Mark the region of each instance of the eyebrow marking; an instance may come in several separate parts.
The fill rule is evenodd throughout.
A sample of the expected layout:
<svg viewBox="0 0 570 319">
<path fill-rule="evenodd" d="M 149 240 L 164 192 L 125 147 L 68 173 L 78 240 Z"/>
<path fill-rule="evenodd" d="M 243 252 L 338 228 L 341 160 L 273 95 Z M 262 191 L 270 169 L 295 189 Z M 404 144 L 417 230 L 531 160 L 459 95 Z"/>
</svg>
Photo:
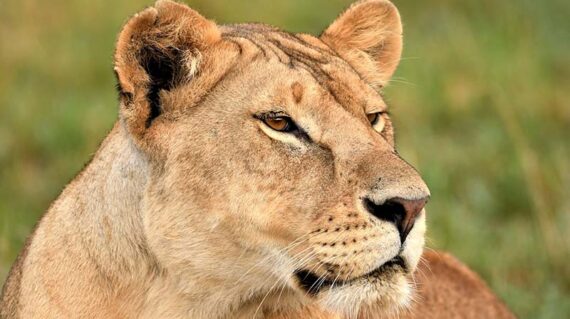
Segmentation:
<svg viewBox="0 0 570 319">
<path fill-rule="evenodd" d="M 293 96 L 295 103 L 299 104 L 301 101 L 303 97 L 303 86 L 298 82 L 294 82 L 291 86 Z"/>
</svg>

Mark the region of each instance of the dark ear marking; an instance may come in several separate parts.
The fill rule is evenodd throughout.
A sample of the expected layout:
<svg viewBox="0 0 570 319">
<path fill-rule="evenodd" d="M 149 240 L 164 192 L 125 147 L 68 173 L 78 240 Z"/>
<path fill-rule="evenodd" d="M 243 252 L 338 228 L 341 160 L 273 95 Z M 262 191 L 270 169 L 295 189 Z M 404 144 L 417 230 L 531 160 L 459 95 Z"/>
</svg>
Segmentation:
<svg viewBox="0 0 570 319">
<path fill-rule="evenodd" d="M 152 138 L 152 133 L 147 140 L 147 130 L 157 118 L 166 115 L 170 108 L 166 106 L 166 94 L 187 83 L 198 73 L 203 53 L 221 40 L 221 33 L 216 24 L 185 5 L 167 0 L 158 0 L 153 7 L 148 8 L 133 16 L 124 26 L 117 39 L 114 68 L 118 77 L 120 101 L 120 117 L 129 134 L 133 137 L 139 146 L 146 147 Z"/>
<path fill-rule="evenodd" d="M 162 112 L 160 100 L 160 92 L 164 90 L 168 91 L 180 84 L 184 76 L 184 72 L 182 52 L 176 48 L 168 48 L 161 50 L 152 46 L 146 46 L 140 49 L 139 57 L 139 61 L 141 65 L 150 78 L 148 86 L 147 97 L 150 109 L 146 123 L 146 127 L 149 128 L 153 120 L 160 116 Z"/>
</svg>

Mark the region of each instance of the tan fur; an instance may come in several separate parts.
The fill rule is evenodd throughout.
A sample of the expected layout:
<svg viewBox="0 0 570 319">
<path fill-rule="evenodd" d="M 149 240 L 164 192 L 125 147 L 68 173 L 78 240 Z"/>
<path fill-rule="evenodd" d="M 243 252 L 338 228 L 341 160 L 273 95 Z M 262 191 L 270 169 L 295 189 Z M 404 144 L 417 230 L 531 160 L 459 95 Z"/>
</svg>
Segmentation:
<svg viewBox="0 0 570 319">
<path fill-rule="evenodd" d="M 46 212 L 11 272 L 3 291 L 0 313 L 2 318 L 381 318 L 412 311 L 441 318 L 503 308 L 476 276 L 453 260 L 425 255 L 431 271 L 419 276 L 421 298 L 413 302 L 414 273 L 423 251 L 426 213 L 421 209 L 430 193 L 418 173 L 396 153 L 390 118 L 384 115 L 372 126 L 366 114 L 386 111 L 387 106 L 377 91 L 393 74 L 401 53 L 401 26 L 396 8 L 388 1 L 370 0 L 351 5 L 319 38 L 305 34 L 291 34 L 260 24 L 218 26 L 184 5 L 162 0 L 130 19 L 118 37 L 114 63 L 121 97 L 119 119 L 86 169 L 75 178 Z M 397 208 L 385 204 L 395 201 L 417 202 L 415 214 L 402 216 L 411 230 L 405 238 L 399 224 L 383 215 L 395 216 Z M 277 132 L 264 123 L 267 116 L 288 115 L 300 129 L 291 133 Z M 321 289 L 308 288 L 312 277 Z"/>
</svg>

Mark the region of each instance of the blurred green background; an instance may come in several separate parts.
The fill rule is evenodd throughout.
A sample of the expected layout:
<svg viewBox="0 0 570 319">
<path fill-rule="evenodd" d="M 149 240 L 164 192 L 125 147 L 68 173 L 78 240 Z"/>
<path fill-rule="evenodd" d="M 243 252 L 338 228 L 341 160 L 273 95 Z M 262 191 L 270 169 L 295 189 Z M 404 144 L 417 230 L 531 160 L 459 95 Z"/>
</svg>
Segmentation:
<svg viewBox="0 0 570 319">
<path fill-rule="evenodd" d="M 434 194 L 428 208 L 430 246 L 451 251 L 477 271 L 521 318 L 564 318 L 570 311 L 570 152 L 570 0 L 535 1 L 531 0 L 396 0 L 405 24 L 405 50 L 400 69 L 386 93 L 396 122 L 400 152 L 420 170 Z M 92 155 L 116 118 L 117 101 L 112 70 L 112 57 L 116 35 L 128 17 L 152 1 L 0 0 L 0 284 L 4 281 L 10 266 L 34 224 L 65 185 Z M 319 33 L 349 2 L 339 0 L 235 1 L 207 0 L 189 2 L 192 6 L 220 23 L 258 21 L 277 25 L 291 31 Z"/>
</svg>

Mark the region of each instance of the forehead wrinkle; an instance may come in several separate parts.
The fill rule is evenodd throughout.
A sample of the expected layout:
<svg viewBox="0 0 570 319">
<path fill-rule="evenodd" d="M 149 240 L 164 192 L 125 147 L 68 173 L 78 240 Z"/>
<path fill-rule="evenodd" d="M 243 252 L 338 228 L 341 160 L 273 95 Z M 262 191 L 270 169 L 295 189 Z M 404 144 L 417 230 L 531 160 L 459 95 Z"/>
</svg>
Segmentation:
<svg viewBox="0 0 570 319">
<path fill-rule="evenodd" d="M 223 34 L 224 37 L 234 37 L 243 38 L 249 41 L 251 45 L 262 52 L 267 61 L 277 61 L 284 64 L 293 69 L 304 69 L 325 89 L 336 99 L 338 104 L 343 104 L 347 105 L 352 103 L 341 97 L 345 95 L 342 91 L 352 92 L 351 87 L 342 88 L 338 86 L 342 80 L 338 78 L 333 78 L 334 69 L 341 69 L 344 76 L 348 72 L 357 81 L 362 81 L 360 75 L 326 45 L 321 46 L 317 46 L 305 40 L 300 36 L 282 31 L 273 27 L 255 24 L 247 24 L 243 25 L 239 25 L 225 26 Z"/>
<path fill-rule="evenodd" d="M 325 44 L 319 47 L 305 40 L 300 36 L 282 31 L 274 27 L 261 24 L 242 24 L 238 25 L 225 26 L 223 36 L 227 38 L 241 38 L 245 40 L 245 44 L 260 52 L 264 59 L 268 62 L 277 62 L 311 77 L 334 102 L 330 102 L 339 105 L 356 117 L 363 117 L 366 112 L 385 110 L 385 104 L 377 91 L 371 88 L 353 68 Z M 300 100 L 303 96 L 298 91 L 294 93 L 294 100 Z M 374 104 L 380 104 L 379 108 Z"/>
</svg>

